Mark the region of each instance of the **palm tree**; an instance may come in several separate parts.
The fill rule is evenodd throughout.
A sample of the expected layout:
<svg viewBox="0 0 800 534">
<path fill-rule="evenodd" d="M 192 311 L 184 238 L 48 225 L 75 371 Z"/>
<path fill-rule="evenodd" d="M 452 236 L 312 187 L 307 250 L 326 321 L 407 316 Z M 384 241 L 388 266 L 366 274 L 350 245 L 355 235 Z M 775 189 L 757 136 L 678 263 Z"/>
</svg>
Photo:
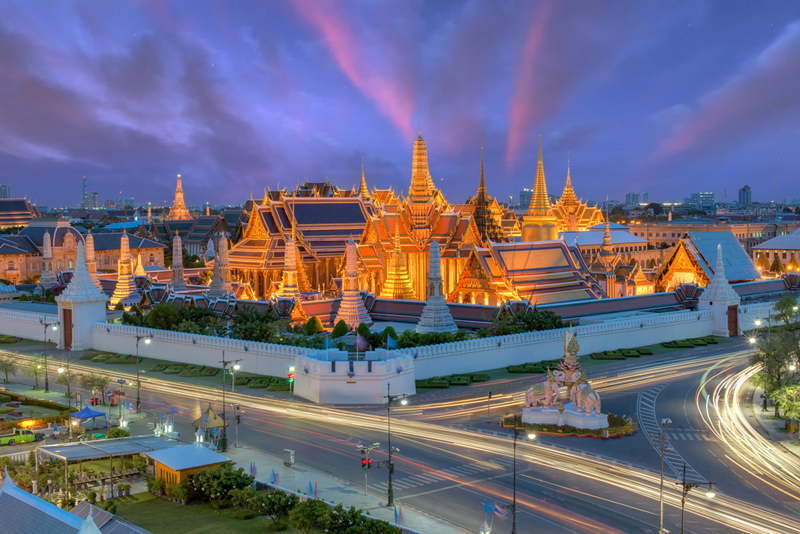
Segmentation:
<svg viewBox="0 0 800 534">
<path fill-rule="evenodd" d="M 5 383 L 9 383 L 8 377 L 10 373 L 13 376 L 17 375 L 18 369 L 17 365 L 15 361 L 8 357 L 0 357 L 0 372 L 4 373 L 5 377 Z"/>
</svg>

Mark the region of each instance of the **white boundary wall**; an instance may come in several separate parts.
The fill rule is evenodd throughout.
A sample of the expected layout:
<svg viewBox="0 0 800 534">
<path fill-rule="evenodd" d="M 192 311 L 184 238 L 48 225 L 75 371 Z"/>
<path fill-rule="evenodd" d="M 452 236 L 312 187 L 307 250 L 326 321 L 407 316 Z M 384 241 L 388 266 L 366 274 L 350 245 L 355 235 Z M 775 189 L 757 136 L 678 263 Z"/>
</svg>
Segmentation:
<svg viewBox="0 0 800 534">
<path fill-rule="evenodd" d="M 294 390 L 295 394 L 316 403 L 329 404 L 382 404 L 386 402 L 384 397 L 387 393 L 387 385 L 391 386 L 392 395 L 411 395 L 415 393 L 415 377 L 414 360 L 406 355 L 395 354 L 395 357 L 384 361 L 334 361 L 318 360 L 308 356 L 297 357 L 295 363 L 295 377 Z"/>
<path fill-rule="evenodd" d="M 145 357 L 221 368 L 222 351 L 225 351 L 225 361 L 240 360 L 242 370 L 251 373 L 274 376 L 285 376 L 288 367 L 294 365 L 295 358 L 309 350 L 304 348 L 266 343 L 240 340 L 131 326 L 98 322 L 93 326 L 91 348 L 103 351 L 136 354 L 136 336 L 152 335 L 151 343 L 147 344 L 142 340 L 139 344 L 139 355 Z"/>
<path fill-rule="evenodd" d="M 739 306 L 739 328 L 740 332 L 751 330 L 756 328 L 755 321 L 760 320 L 765 322 L 771 315 L 773 313 L 776 302 L 765 302 L 761 303 L 757 303 L 741 306 Z M 762 327 L 766 325 L 766 323 L 761 325 Z"/>
<path fill-rule="evenodd" d="M 562 358 L 564 354 L 563 342 L 567 328 L 458 342 L 401 350 L 416 358 L 417 380 L 457 373 L 474 372 L 530 362 Z M 573 328 L 580 345 L 580 355 L 607 350 L 631 348 L 669 341 L 712 335 L 712 311 L 686 311 L 675 313 L 655 314 L 651 316 L 630 318 Z"/>
<path fill-rule="evenodd" d="M 9 335 L 37 341 L 44 341 L 44 329 L 39 320 L 45 320 L 49 323 L 53 323 L 57 321 L 57 314 L 43 314 L 37 313 L 6 310 L 0 310 L 0 335 Z M 58 333 L 53 331 L 52 328 L 48 330 L 48 336 L 53 341 L 58 341 Z"/>
</svg>

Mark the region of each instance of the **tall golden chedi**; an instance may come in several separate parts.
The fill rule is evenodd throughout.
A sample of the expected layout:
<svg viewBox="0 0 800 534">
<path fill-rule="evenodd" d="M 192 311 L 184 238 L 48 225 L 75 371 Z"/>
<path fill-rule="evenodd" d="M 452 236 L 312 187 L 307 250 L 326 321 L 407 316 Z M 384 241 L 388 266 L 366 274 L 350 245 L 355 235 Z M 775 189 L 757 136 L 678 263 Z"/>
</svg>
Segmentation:
<svg viewBox="0 0 800 534">
<path fill-rule="evenodd" d="M 401 207 L 398 199 L 396 206 L 395 231 L 392 256 L 385 282 L 380 293 L 380 298 L 401 299 L 417 299 L 413 288 L 409 274 L 406 268 L 400 241 Z"/>
<path fill-rule="evenodd" d="M 552 212 L 547 192 L 543 167 L 541 137 L 540 133 L 539 140 L 537 172 L 532 196 L 527 215 L 523 216 L 522 227 L 522 241 L 548 241 L 557 239 L 558 229 L 557 219 Z"/>
<path fill-rule="evenodd" d="M 590 227 L 604 223 L 604 218 L 601 210 L 596 207 L 591 207 L 577 198 L 573 189 L 571 181 L 569 165 L 568 164 L 566 185 L 562 195 L 558 201 L 552 206 L 552 212 L 557 220 L 558 233 L 569 231 L 587 231 Z"/>
<path fill-rule="evenodd" d="M 120 303 L 126 308 L 139 303 L 140 299 L 140 295 L 133 279 L 133 269 L 129 244 L 129 239 L 124 229 L 120 241 L 120 258 L 118 261 L 118 272 L 117 281 L 114 292 L 110 300 L 112 307 Z"/>
<path fill-rule="evenodd" d="M 187 220 L 192 218 L 185 204 L 182 188 L 181 176 L 178 173 L 177 180 L 177 185 L 174 203 L 170 210 L 168 218 L 170 220 Z"/>
<path fill-rule="evenodd" d="M 436 207 L 435 197 L 438 192 L 434 186 L 429 171 L 426 145 L 420 130 L 414 144 L 413 151 L 412 174 L 411 184 L 409 192 L 408 206 L 411 216 L 411 223 L 410 234 L 418 244 L 426 242 L 430 232 L 430 222 L 432 218 L 432 213 Z"/>
</svg>

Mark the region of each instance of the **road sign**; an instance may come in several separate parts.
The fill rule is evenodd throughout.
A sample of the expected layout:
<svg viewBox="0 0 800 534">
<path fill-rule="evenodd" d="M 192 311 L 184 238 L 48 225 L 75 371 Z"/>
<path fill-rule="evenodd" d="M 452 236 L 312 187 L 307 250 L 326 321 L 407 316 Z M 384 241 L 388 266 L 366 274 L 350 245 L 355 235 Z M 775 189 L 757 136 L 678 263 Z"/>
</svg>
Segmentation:
<svg viewBox="0 0 800 534">
<path fill-rule="evenodd" d="M 126 380 L 122 379 L 118 380 L 117 379 L 117 383 L 121 384 L 125 384 L 126 382 Z"/>
</svg>

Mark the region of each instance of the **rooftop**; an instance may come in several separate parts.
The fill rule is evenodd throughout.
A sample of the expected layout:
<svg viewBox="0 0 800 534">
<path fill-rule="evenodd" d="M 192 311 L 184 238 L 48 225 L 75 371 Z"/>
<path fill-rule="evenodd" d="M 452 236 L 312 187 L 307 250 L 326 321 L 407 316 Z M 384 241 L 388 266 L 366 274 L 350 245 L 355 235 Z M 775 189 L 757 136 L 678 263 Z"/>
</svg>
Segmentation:
<svg viewBox="0 0 800 534">
<path fill-rule="evenodd" d="M 229 458 L 218 453 L 212 450 L 203 444 L 199 443 L 187 445 L 144 453 L 149 457 L 155 461 L 175 471 L 177 471 L 221 463 L 231 460 Z"/>
</svg>

